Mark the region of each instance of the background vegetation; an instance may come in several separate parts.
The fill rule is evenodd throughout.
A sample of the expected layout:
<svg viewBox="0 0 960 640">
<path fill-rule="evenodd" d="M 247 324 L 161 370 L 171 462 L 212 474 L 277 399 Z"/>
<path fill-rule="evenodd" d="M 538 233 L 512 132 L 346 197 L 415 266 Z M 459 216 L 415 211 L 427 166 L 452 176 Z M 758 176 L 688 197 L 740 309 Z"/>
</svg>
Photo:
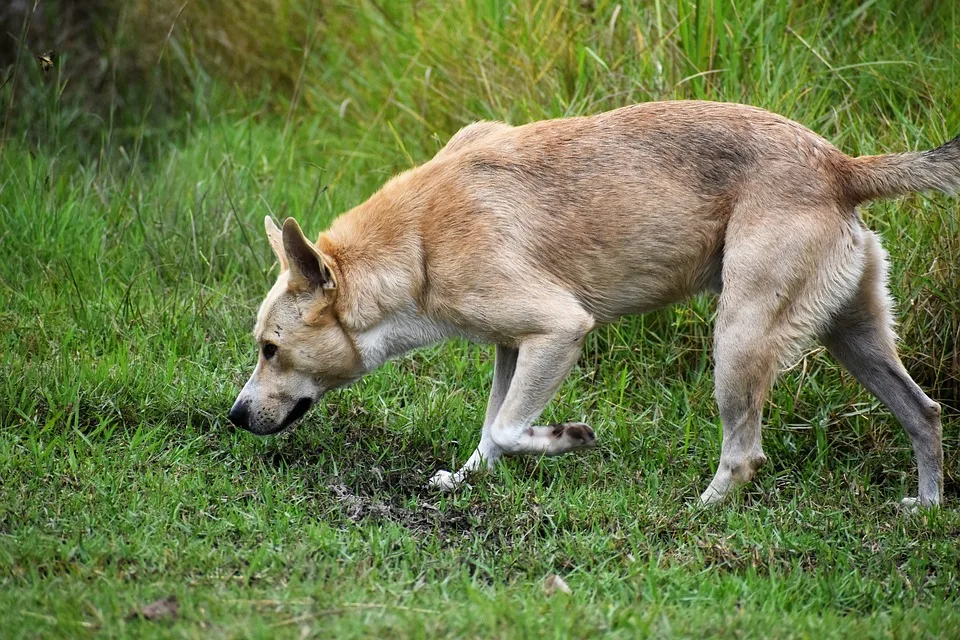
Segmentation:
<svg viewBox="0 0 960 640">
<path fill-rule="evenodd" d="M 706 297 L 596 331 L 546 419 L 584 419 L 596 428 L 602 446 L 583 457 L 512 461 L 451 498 L 421 488 L 433 471 L 463 461 L 477 440 L 491 367 L 491 349 L 454 342 L 406 356 L 350 389 L 331 395 L 291 434 L 266 440 L 230 430 L 223 418 L 256 357 L 250 331 L 255 309 L 275 273 L 260 220 L 295 215 L 311 234 L 377 189 L 390 175 L 428 159 L 459 127 L 478 119 L 529 120 L 587 113 L 659 98 L 703 98 L 751 103 L 799 120 L 853 155 L 930 148 L 960 132 L 960 7 L 953 2 L 692 0 L 642 2 L 522 0 L 384 1 L 14 0 L 0 10 L 0 469 L 0 627 L 11 636 L 145 635 L 176 636 L 582 636 L 601 631 L 622 635 L 951 636 L 960 628 L 958 478 L 960 383 L 960 203 L 945 196 L 918 196 L 864 207 L 862 215 L 890 249 L 904 360 L 920 384 L 944 406 L 947 509 L 906 518 L 893 505 L 917 489 L 909 443 L 891 415 L 818 349 L 810 352 L 780 380 L 768 408 L 764 445 L 771 462 L 736 502 L 709 513 L 692 507 L 719 457 L 719 421 L 713 401 L 709 335 L 714 302 Z M 126 618 L 135 606 L 171 594 L 180 598 L 177 618 L 155 622 Z M 574 594 L 545 597 L 541 581 L 551 572 L 564 576 Z M 42 73 L 34 55 L 56 49 L 54 69 Z"/>
</svg>

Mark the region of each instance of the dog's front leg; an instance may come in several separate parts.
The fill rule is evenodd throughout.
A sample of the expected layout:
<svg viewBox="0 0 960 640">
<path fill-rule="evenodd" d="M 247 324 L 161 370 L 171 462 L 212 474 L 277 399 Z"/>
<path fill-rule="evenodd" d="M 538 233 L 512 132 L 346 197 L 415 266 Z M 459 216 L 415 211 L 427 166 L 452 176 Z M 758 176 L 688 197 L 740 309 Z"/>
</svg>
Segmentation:
<svg viewBox="0 0 960 640">
<path fill-rule="evenodd" d="M 569 423 L 546 426 L 533 426 L 534 422 L 554 395 L 562 382 L 577 361 L 583 340 L 589 329 L 581 331 L 566 331 L 530 338 L 521 344 L 515 373 L 506 397 L 490 429 L 491 439 L 505 455 L 531 454 L 553 456 L 595 445 L 595 434 L 590 427 L 582 423 Z"/>
<path fill-rule="evenodd" d="M 583 340 L 592 325 L 585 326 L 582 330 L 560 332 L 528 338 L 513 354 L 514 370 L 505 397 L 499 402 L 499 385 L 507 379 L 496 375 L 495 386 L 488 408 L 488 422 L 485 426 L 480 446 L 464 467 L 455 474 L 440 471 L 431 481 L 432 486 L 448 490 L 456 487 L 467 473 L 481 464 L 485 459 L 490 466 L 501 455 L 531 454 L 553 456 L 595 445 L 595 434 L 589 426 L 581 423 L 569 423 L 546 426 L 533 426 L 534 421 L 541 413 L 577 360 Z M 504 360 L 506 370 L 507 354 L 498 349 L 498 361 Z M 490 411 L 498 405 L 498 410 Z"/>
<path fill-rule="evenodd" d="M 493 381 L 487 407 L 480 443 L 468 460 L 456 473 L 440 469 L 429 481 L 429 486 L 444 491 L 451 491 L 461 484 L 469 473 L 477 469 L 485 463 L 490 467 L 501 457 L 502 451 L 492 440 L 490 430 L 508 392 L 516 367 L 519 350 L 516 348 L 497 345 L 496 350 Z"/>
</svg>

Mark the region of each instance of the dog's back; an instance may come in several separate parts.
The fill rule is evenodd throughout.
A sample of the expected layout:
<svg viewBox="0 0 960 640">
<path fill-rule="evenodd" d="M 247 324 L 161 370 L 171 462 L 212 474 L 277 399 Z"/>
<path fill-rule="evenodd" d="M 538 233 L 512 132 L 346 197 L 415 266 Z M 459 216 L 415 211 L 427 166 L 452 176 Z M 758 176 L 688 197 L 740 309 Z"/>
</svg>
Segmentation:
<svg viewBox="0 0 960 640">
<path fill-rule="evenodd" d="M 401 190 L 414 189 L 434 197 L 420 222 L 432 285 L 449 292 L 484 290 L 524 272 L 531 281 L 546 280 L 570 289 L 597 318 L 606 322 L 626 313 L 642 312 L 668 304 L 705 288 L 718 288 L 725 230 L 738 202 L 750 201 L 755 207 L 786 204 L 828 206 L 841 216 L 837 167 L 846 158 L 826 141 L 797 124 L 763 110 L 735 105 L 693 102 L 647 103 L 594 116 L 541 122 L 519 127 L 480 122 L 460 132 L 435 159 L 401 178 Z"/>
</svg>

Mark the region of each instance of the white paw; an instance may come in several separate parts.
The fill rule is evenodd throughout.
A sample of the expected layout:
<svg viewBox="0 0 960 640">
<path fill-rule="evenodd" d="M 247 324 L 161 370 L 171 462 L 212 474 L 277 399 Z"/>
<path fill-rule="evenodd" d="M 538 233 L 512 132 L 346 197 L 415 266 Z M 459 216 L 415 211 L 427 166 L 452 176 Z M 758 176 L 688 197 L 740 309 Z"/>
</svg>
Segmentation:
<svg viewBox="0 0 960 640">
<path fill-rule="evenodd" d="M 595 447 L 597 439 L 594 430 L 586 424 L 578 422 L 568 422 L 535 429 L 539 429 L 548 434 L 548 445 L 545 452 L 548 456 L 560 455 L 564 453 Z"/>
<path fill-rule="evenodd" d="M 725 494 L 718 491 L 711 487 L 708 487 L 699 498 L 698 505 L 705 507 L 710 507 L 719 504 L 724 500 Z"/>
<path fill-rule="evenodd" d="M 427 485 L 429 488 L 438 490 L 445 493 L 451 492 L 459 486 L 460 482 L 459 483 L 452 472 L 444 470 L 438 470 L 430 479 Z"/>
<path fill-rule="evenodd" d="M 915 514 L 919 512 L 920 500 L 916 497 L 907 497 L 900 500 L 900 505 L 907 513 L 911 514 Z"/>
<path fill-rule="evenodd" d="M 939 502 L 935 501 L 926 504 L 918 497 L 905 497 L 900 502 L 900 506 L 906 511 L 911 514 L 919 513 L 921 509 L 933 509 L 939 506 Z"/>
</svg>

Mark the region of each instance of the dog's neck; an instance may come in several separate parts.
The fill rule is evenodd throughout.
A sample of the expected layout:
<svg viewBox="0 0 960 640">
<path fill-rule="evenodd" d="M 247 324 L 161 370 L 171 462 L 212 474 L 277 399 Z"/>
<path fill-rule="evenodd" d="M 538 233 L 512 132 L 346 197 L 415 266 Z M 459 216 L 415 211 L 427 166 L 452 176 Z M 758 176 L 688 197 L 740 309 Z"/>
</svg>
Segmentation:
<svg viewBox="0 0 960 640">
<path fill-rule="evenodd" d="M 417 309 L 415 305 L 411 304 L 405 309 L 396 310 L 382 316 L 380 321 L 365 329 L 350 333 L 366 372 L 371 371 L 390 359 L 397 357 L 416 348 L 436 343 L 460 334 L 455 327 L 447 323 L 430 318 Z"/>
<path fill-rule="evenodd" d="M 342 282 L 338 286 L 336 309 L 342 325 L 353 341 L 367 371 L 412 349 L 434 343 L 459 334 L 456 328 L 448 322 L 429 317 L 418 302 L 423 299 L 428 282 L 423 249 L 418 231 L 421 219 L 430 205 L 428 198 L 408 183 L 417 179 L 415 170 L 393 179 L 366 202 L 337 218 L 328 232 L 322 234 L 318 244 L 335 259 Z"/>
</svg>

